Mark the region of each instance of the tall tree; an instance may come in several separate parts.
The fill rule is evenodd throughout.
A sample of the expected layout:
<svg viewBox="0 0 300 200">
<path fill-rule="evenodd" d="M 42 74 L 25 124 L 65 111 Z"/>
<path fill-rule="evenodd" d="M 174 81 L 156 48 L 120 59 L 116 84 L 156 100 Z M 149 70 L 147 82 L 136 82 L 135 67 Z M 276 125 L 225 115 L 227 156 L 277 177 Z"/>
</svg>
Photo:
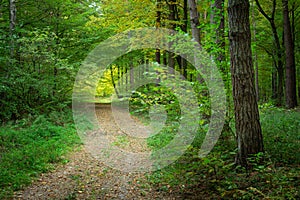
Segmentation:
<svg viewBox="0 0 300 200">
<path fill-rule="evenodd" d="M 183 31 L 187 33 L 188 23 L 188 4 L 187 0 L 184 0 L 183 5 L 183 18 L 182 31 Z M 185 59 L 183 58 L 181 58 L 181 64 L 180 64 L 183 76 L 186 77 L 187 77 L 187 63 Z"/>
<path fill-rule="evenodd" d="M 175 30 L 176 26 L 175 22 L 176 18 L 175 16 L 176 10 L 176 0 L 170 0 L 168 3 L 169 13 L 168 20 L 169 18 L 169 23 L 170 23 L 169 27 L 171 30 Z M 175 65 L 175 54 L 172 52 L 168 52 L 168 59 L 169 73 L 172 74 L 174 73 Z M 171 41 L 170 46 L 172 46 L 172 42 Z"/>
<path fill-rule="evenodd" d="M 284 32 L 284 40 L 286 63 L 286 107 L 289 108 L 293 108 L 297 106 L 296 84 L 296 68 L 295 64 L 294 45 L 293 38 L 290 21 L 288 4 L 288 0 L 282 0 L 283 8 L 283 12 Z"/>
<path fill-rule="evenodd" d="M 200 30 L 199 28 L 200 24 L 200 18 L 199 13 L 197 7 L 197 1 L 195 0 L 188 0 L 188 4 L 190 12 L 190 20 L 192 35 L 193 39 L 200 45 L 201 48 Z M 193 73 L 189 73 L 190 77 L 189 76 L 188 80 L 193 81 Z"/>
<path fill-rule="evenodd" d="M 197 4 L 195 0 L 188 0 L 188 3 L 190 11 L 190 20 L 192 32 L 192 36 L 196 42 L 200 44 L 200 33 L 199 24 L 200 26 L 199 18 L 199 14 L 197 8 Z"/>
<path fill-rule="evenodd" d="M 264 151 L 262 133 L 259 118 L 259 113 L 256 98 L 256 93 L 254 85 L 254 74 L 251 47 L 251 37 L 249 17 L 249 9 L 250 5 L 248 0 L 229 0 L 228 6 L 229 28 L 230 53 L 231 57 L 231 70 L 232 76 L 233 94 L 235 113 L 235 122 L 238 148 L 238 152 L 236 158 L 236 163 L 248 167 L 247 159 L 251 154 L 255 154 Z"/>
<path fill-rule="evenodd" d="M 255 0 L 256 3 L 261 14 L 267 19 L 270 24 L 272 31 L 272 32 L 274 39 L 276 55 L 277 64 L 275 65 L 278 73 L 278 83 L 277 94 L 274 95 L 274 96 L 277 100 L 277 105 L 280 106 L 282 105 L 282 98 L 284 95 L 283 90 L 284 74 L 283 55 L 283 51 L 281 46 L 279 37 L 276 24 L 275 23 L 276 4 L 276 0 L 273 0 L 273 2 L 271 16 L 268 15 L 264 10 L 260 4 L 259 0 Z"/>
</svg>

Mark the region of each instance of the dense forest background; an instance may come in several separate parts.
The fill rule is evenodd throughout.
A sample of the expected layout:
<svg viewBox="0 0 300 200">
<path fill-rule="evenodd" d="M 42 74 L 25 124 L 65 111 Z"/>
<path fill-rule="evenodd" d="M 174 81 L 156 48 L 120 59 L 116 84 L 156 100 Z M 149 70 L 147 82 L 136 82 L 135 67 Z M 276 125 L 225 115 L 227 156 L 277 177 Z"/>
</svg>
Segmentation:
<svg viewBox="0 0 300 200">
<path fill-rule="evenodd" d="M 227 159 L 245 168 L 247 174 L 251 168 L 263 174 L 263 180 L 274 185 L 260 187 L 263 195 L 256 191 L 244 190 L 245 198 L 255 194 L 275 197 L 299 198 L 299 153 L 299 111 L 298 104 L 300 100 L 300 2 L 295 0 L 253 0 L 249 1 L 235 0 L 206 0 L 200 1 L 188 0 L 39 0 L 0 0 L 0 121 L 1 125 L 0 138 L 0 158 L 2 171 L 0 185 L 4 189 L 0 196 L 19 189 L 31 179 L 24 178 L 17 166 L 26 168 L 34 166 L 28 175 L 28 171 L 23 172 L 29 176 L 49 168 L 40 163 L 61 161 L 58 157 L 64 154 L 63 150 L 80 143 L 76 136 L 71 113 L 73 88 L 76 75 L 83 61 L 92 50 L 103 41 L 126 30 L 146 27 L 167 28 L 177 31 L 183 35 L 189 35 L 203 50 L 207 51 L 221 73 L 226 90 L 226 119 L 221 137 L 222 145 L 216 152 L 232 149 L 223 156 L 217 152 L 203 161 L 199 161 L 207 170 L 200 169 L 202 173 L 210 174 L 216 182 L 227 174 L 231 165 L 225 165 L 221 160 Z M 147 49 L 128 53 L 110 65 L 99 82 L 95 95 L 95 102 L 101 103 L 109 101 L 113 94 L 121 95 L 116 86 L 133 84 L 135 76 L 143 76 L 147 69 L 133 72 L 133 67 L 151 63 L 158 63 L 166 65 L 183 76 L 192 83 L 201 106 L 200 111 L 204 118 L 199 124 L 205 127 L 211 115 L 208 89 L 195 68 L 180 56 L 168 51 L 157 49 Z M 130 103 L 134 115 L 139 116 L 149 112 L 149 106 L 154 104 L 157 94 L 156 85 L 142 88 L 131 97 Z M 43 155 L 48 159 L 27 162 L 22 155 L 32 149 L 31 143 L 46 145 L 40 148 L 53 148 L 56 154 Z M 174 179 L 181 180 L 176 170 L 182 171 L 190 169 L 191 165 L 184 167 L 173 166 L 170 170 L 175 177 L 154 174 L 152 184 L 160 184 L 157 180 L 175 187 Z M 173 100 L 172 91 L 160 89 L 160 97 L 166 98 L 165 104 Z M 238 188 L 232 174 L 230 181 L 222 183 L 230 190 Z M 243 146 L 236 149 L 235 137 L 243 139 L 245 135 L 255 140 L 238 142 Z M 240 191 L 233 193 L 218 191 L 226 197 L 237 197 Z M 271 188 L 283 184 L 283 189 L 274 192 Z M 8 170 L 7 165 L 16 166 L 14 173 Z M 249 59 L 244 66 L 238 61 L 243 58 Z M 195 173 L 193 169 L 191 174 L 186 173 L 186 179 L 190 179 Z M 142 94 L 146 89 L 149 96 L 146 100 Z M 245 159 L 251 154 L 257 155 L 249 161 Z M 33 139 L 38 136 L 45 139 L 37 142 Z M 240 45 L 249 43 L 249 49 Z M 282 171 L 276 171 L 277 167 L 284 167 Z M 244 78 L 250 82 L 238 82 Z M 15 152 L 24 147 L 24 152 Z M 193 144 L 197 149 L 200 144 Z M 259 152 L 266 152 L 270 153 L 265 155 Z M 252 116 L 247 119 L 247 113 Z M 255 147 L 249 148 L 250 144 Z"/>
<path fill-rule="evenodd" d="M 57 106 L 64 106 L 70 99 L 74 78 L 82 60 L 97 44 L 115 34 L 130 29 L 145 27 L 166 27 L 191 34 L 189 10 L 187 6 L 187 1 L 129 1 L 99 1 L 41 1 L 37 2 L 25 1 L 12 1 L 11 7 L 8 1 L 1 1 L 1 103 L 2 107 L 1 120 L 4 121 L 20 119 L 30 114 L 38 113 Z M 253 57 L 256 77 L 256 88 L 258 92 L 258 101 L 264 103 L 268 102 L 277 106 L 286 106 L 286 100 L 286 75 L 286 58 L 284 42 L 285 36 L 284 32 L 283 11 L 282 2 L 271 1 L 251 2 L 250 13 Z M 213 54 L 218 54 L 217 59 L 221 61 L 220 68 L 224 73 L 224 80 L 230 82 L 230 68 L 226 3 L 216 1 L 217 7 L 209 1 L 200 1 L 198 5 L 200 43 L 204 49 Z M 289 9 L 290 25 L 295 63 L 299 63 L 299 43 L 297 39 L 299 35 L 299 6 L 297 1 L 289 1 Z M 161 52 L 161 60 L 177 69 L 182 67 L 180 62 L 175 61 L 165 52 Z M 155 56 L 150 52 L 146 55 L 141 54 L 132 56 L 132 64 L 145 60 L 155 61 Z M 121 71 L 128 70 L 131 66 L 116 66 Z M 300 88 L 298 74 L 296 87 L 298 96 Z M 183 73 L 191 74 L 192 70 L 183 68 Z M 109 95 L 113 91 L 109 90 L 105 94 Z M 98 93 L 103 96 L 103 89 Z M 294 65 L 298 71 L 298 65 Z"/>
</svg>

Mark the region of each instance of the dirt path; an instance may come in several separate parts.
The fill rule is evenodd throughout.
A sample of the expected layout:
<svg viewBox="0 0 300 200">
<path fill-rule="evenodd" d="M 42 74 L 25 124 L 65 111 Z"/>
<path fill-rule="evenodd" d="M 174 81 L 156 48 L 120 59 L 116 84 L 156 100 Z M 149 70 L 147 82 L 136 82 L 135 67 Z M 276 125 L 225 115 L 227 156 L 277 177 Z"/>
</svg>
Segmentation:
<svg viewBox="0 0 300 200">
<path fill-rule="evenodd" d="M 119 171 L 108 167 L 93 157 L 86 151 L 85 146 L 80 149 L 67 156 L 67 160 L 71 161 L 64 165 L 60 165 L 54 170 L 48 173 L 42 174 L 39 179 L 35 181 L 28 187 L 21 191 L 15 193 L 14 199 L 181 199 L 178 197 L 173 196 L 175 195 L 159 192 L 158 188 L 152 188 L 147 182 L 143 173 L 128 173 Z M 111 110 L 110 106 L 101 105 L 96 111 L 98 117 L 106 132 L 113 134 L 117 133 L 120 134 L 121 130 L 113 123 Z M 129 145 L 124 146 L 124 148 L 133 149 L 136 151 L 144 151 L 147 147 L 142 143 L 144 142 L 129 141 Z"/>
</svg>

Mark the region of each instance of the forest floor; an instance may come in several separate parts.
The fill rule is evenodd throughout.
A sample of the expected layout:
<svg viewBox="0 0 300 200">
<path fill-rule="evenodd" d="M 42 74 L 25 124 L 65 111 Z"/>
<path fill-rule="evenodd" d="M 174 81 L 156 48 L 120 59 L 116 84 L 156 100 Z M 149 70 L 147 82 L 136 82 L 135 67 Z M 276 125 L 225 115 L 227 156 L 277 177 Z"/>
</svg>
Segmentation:
<svg viewBox="0 0 300 200">
<path fill-rule="evenodd" d="M 63 200 L 80 199 L 299 199 L 300 195 L 299 158 L 299 134 L 300 125 L 299 121 L 300 109 L 290 110 L 269 107 L 261 108 L 261 122 L 264 135 L 264 142 L 266 151 L 264 155 L 257 155 L 249 161 L 253 168 L 249 171 L 234 165 L 235 145 L 234 139 L 226 139 L 231 134 L 223 135 L 209 155 L 203 159 L 196 157 L 198 150 L 196 145 L 201 142 L 196 141 L 195 146 L 174 163 L 160 170 L 149 173 L 131 173 L 125 172 L 127 168 L 120 170 L 107 166 L 107 160 L 102 161 L 91 154 L 98 151 L 97 147 L 104 134 L 115 146 L 128 152 L 149 152 L 151 147 L 144 139 L 134 139 L 126 136 L 127 131 L 143 133 L 139 128 L 131 126 L 130 122 L 126 120 L 126 124 L 116 125 L 110 104 L 97 104 L 96 113 L 102 129 L 88 134 L 88 143 L 80 146 L 62 158 L 64 164 L 56 164 L 52 171 L 43 173 L 30 184 L 19 191 L 15 191 L 12 199 L 59 199 Z M 21 165 L 17 162 L 20 167 L 8 164 L 13 169 L 28 172 L 26 165 Z M 132 166 L 139 165 L 134 158 L 126 157 Z M 120 118 L 128 118 L 128 112 L 117 112 Z M 12 186 L 16 185 L 16 181 L 7 179 L 6 183 Z M 120 158 L 114 155 L 112 161 L 117 163 Z M 134 118 L 133 122 L 139 125 L 140 120 Z M 155 141 L 160 143 L 163 137 L 159 137 Z M 8 172 L 3 174 L 11 174 L 12 172 L 2 166 Z M 125 131 L 123 126 L 132 127 Z M 64 141 L 69 137 L 65 136 L 62 141 Z M 167 135 L 166 131 L 161 136 Z M 26 149 L 25 154 L 30 150 Z"/>
<path fill-rule="evenodd" d="M 145 173 L 130 173 L 124 172 L 108 167 L 99 160 L 93 157 L 86 149 L 86 144 L 78 149 L 66 156 L 67 163 L 62 165 L 58 165 L 55 170 L 43 174 L 29 186 L 20 191 L 15 192 L 13 199 L 181 199 L 177 196 L 166 192 L 162 192 L 148 184 L 145 177 Z M 102 105 L 96 108 L 97 117 L 105 130 L 113 135 L 121 132 L 114 122 L 110 105 Z M 142 147 L 141 145 L 135 147 L 135 142 L 131 142 L 130 148 L 136 151 L 147 147 Z"/>
</svg>

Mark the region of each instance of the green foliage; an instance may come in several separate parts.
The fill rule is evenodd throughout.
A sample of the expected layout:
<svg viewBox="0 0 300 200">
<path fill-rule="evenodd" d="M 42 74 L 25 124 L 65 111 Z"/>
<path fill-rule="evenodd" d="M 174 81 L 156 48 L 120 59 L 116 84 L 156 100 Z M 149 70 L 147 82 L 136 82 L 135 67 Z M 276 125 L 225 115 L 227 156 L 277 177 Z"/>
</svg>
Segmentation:
<svg viewBox="0 0 300 200">
<path fill-rule="evenodd" d="M 0 100 L 1 111 L 0 116 L 0 122 L 21 119 L 30 115 L 35 115 L 41 113 L 48 113 L 54 110 L 59 110 L 63 107 L 69 106 L 70 100 L 72 93 L 73 82 L 78 68 L 82 59 L 87 55 L 88 51 L 99 37 L 92 34 L 85 26 L 89 15 L 97 15 L 95 8 L 90 8 L 88 4 L 83 4 L 78 1 L 46 1 L 42 3 L 29 0 L 25 3 L 21 1 L 16 2 L 17 10 L 17 20 L 16 29 L 13 33 L 13 38 L 10 38 L 8 27 L 9 27 L 8 9 L 3 16 L 7 20 L 0 21 L 1 33 L 0 47 L 1 51 L 0 56 Z"/>
<path fill-rule="evenodd" d="M 156 16 L 155 9 L 155 1 L 140 0 L 136 0 L 128 2 L 120 0 L 103 0 L 102 5 L 103 17 L 96 21 L 96 25 L 103 27 L 110 27 L 111 31 L 115 32 L 121 32 L 130 29 L 138 28 L 143 27 L 154 26 L 155 16 Z"/>
<path fill-rule="evenodd" d="M 30 183 L 33 178 L 37 177 L 40 173 L 45 172 L 52 168 L 54 163 L 61 162 L 68 162 L 62 157 L 66 152 L 71 150 L 76 145 L 80 144 L 80 141 L 74 127 L 70 121 L 70 113 L 62 113 L 54 112 L 46 116 L 41 115 L 35 119 L 21 120 L 14 124 L 2 126 L 0 130 L 0 185 L 1 189 L 0 194 L 1 199 L 6 198 L 10 195 L 12 191 L 17 190 Z"/>
<path fill-rule="evenodd" d="M 96 97 L 110 97 L 115 92 L 114 88 L 112 84 L 112 79 L 116 80 L 117 78 L 118 69 L 114 66 L 113 69 L 113 76 L 111 76 L 111 69 L 106 70 L 103 75 L 99 81 L 98 85 L 97 86 L 96 93 Z"/>
<path fill-rule="evenodd" d="M 164 105 L 165 108 L 168 115 L 168 119 L 170 119 L 166 121 L 169 122 L 171 118 L 172 120 L 176 119 L 178 120 L 180 113 L 180 107 L 179 103 L 177 99 L 170 89 L 161 86 L 157 86 L 154 84 L 149 84 L 139 88 L 135 91 L 134 91 L 129 100 L 130 110 L 133 113 L 137 115 L 144 115 L 148 113 L 149 113 L 150 107 L 156 105 Z"/>
<path fill-rule="evenodd" d="M 53 163 L 62 161 L 62 155 L 71 147 L 79 142 L 70 118 L 69 110 L 73 84 L 76 73 L 82 61 L 91 49 L 103 40 L 124 30 L 142 27 L 155 26 L 157 8 L 156 1 L 137 0 L 127 1 L 116 0 L 90 1 L 66 0 L 50 0 L 38 1 L 29 0 L 25 1 L 17 1 L 17 19 L 16 30 L 10 36 L 8 1 L 1 1 L 0 6 L 0 121 L 3 125 L 0 130 L 0 200 L 12 191 L 20 188 L 41 172 L 48 170 Z M 231 133 L 225 132 L 211 154 L 200 160 L 197 155 L 208 128 L 209 116 L 211 115 L 209 93 L 206 84 L 196 81 L 199 76 L 194 67 L 187 64 L 186 69 L 187 75 L 198 98 L 199 110 L 203 118 L 199 122 L 200 127 L 194 141 L 184 156 L 175 163 L 162 170 L 149 175 L 150 182 L 158 185 L 162 191 L 185 193 L 198 193 L 204 198 L 251 199 L 272 198 L 299 199 L 299 158 L 299 127 L 299 111 L 279 109 L 269 103 L 260 106 L 262 124 L 266 153 L 254 155 L 247 160 L 252 167 L 250 172 L 234 165 L 235 143 Z M 148 146 L 154 150 L 160 149 L 171 141 L 177 133 L 181 116 L 180 104 L 172 90 L 153 84 L 138 88 L 129 99 L 131 113 L 140 117 L 148 124 L 151 106 L 163 105 L 167 114 L 167 118 L 164 128 L 157 134 L 147 139 Z M 251 47 L 258 55 L 260 96 L 262 102 L 269 102 L 273 92 L 271 87 L 272 72 L 276 71 L 274 62 L 276 58 L 271 28 L 254 7 L 251 21 L 256 23 L 256 41 Z M 223 72 L 222 76 L 226 87 L 229 111 L 227 120 L 232 118 L 231 96 L 228 48 L 222 48 L 216 42 L 217 36 L 215 31 L 221 18 L 216 17 L 214 25 L 210 22 L 211 2 L 206 0 L 199 3 L 198 10 L 200 14 L 202 47 L 215 57 L 221 53 L 228 57 L 221 63 L 216 63 Z M 155 56 L 155 49 L 135 51 L 121 57 L 112 64 L 113 76 L 107 71 L 99 82 L 97 89 L 97 96 L 108 97 L 115 92 L 112 83 L 112 79 L 118 80 L 120 84 L 130 87 L 129 76 L 121 78 L 131 67 L 153 61 Z M 169 20 L 168 1 L 161 1 L 161 26 L 168 27 L 174 25 L 183 33 L 183 1 L 176 1 L 178 21 Z M 275 22 L 278 27 L 279 39 L 283 38 L 281 8 L 279 2 L 275 15 Z M 113 144 L 120 147 L 128 145 L 128 138 L 122 136 Z M 300 61 L 298 31 L 295 36 L 296 61 Z M 270 14 L 272 7 L 261 1 L 263 8 Z M 293 4 L 296 14 L 300 14 L 296 0 Z M 168 56 L 167 52 L 161 51 L 161 61 Z M 183 72 L 176 61 L 175 70 Z M 87 122 L 83 128 L 89 129 L 93 126 Z M 299 23 L 296 21 L 294 30 L 299 30 Z M 176 41 L 178 38 L 170 36 L 170 40 Z M 69 199 L 75 198 L 74 194 L 70 194 Z M 153 40 L 150 36 L 144 40 Z M 174 49 L 182 49 L 180 45 Z M 12 119 L 14 123 L 7 123 Z"/>
<path fill-rule="evenodd" d="M 147 144 L 150 148 L 154 150 L 158 150 L 169 144 L 172 139 L 173 139 L 176 134 L 177 130 L 179 126 L 179 123 L 172 122 L 174 123 L 172 125 L 170 124 L 162 129 L 159 133 L 160 134 L 156 134 L 148 138 L 147 139 Z"/>
<path fill-rule="evenodd" d="M 181 110 L 180 106 L 188 106 L 188 104 L 184 105 L 180 105 L 179 101 L 174 93 L 176 93 L 176 89 L 172 90 L 159 85 L 153 84 L 149 84 L 138 88 L 135 92 L 133 92 L 129 100 L 129 104 L 130 110 L 132 114 L 138 116 L 144 123 L 148 124 L 150 119 L 149 114 L 151 108 L 156 105 L 162 105 L 164 108 L 167 115 L 166 121 L 159 133 L 152 136 L 147 139 L 147 144 L 152 150 L 156 150 L 160 149 L 168 144 L 174 137 L 177 133 L 180 126 L 181 118 Z M 194 91 L 190 91 L 195 93 L 198 99 L 198 108 L 200 112 L 203 117 L 199 122 L 199 131 L 194 140 L 193 146 L 200 147 L 205 137 L 205 133 L 208 129 L 208 119 L 210 115 L 210 103 L 209 99 L 207 86 L 203 84 L 195 83 L 194 82 L 193 87 Z M 189 113 L 192 115 L 194 113 Z"/>
</svg>

